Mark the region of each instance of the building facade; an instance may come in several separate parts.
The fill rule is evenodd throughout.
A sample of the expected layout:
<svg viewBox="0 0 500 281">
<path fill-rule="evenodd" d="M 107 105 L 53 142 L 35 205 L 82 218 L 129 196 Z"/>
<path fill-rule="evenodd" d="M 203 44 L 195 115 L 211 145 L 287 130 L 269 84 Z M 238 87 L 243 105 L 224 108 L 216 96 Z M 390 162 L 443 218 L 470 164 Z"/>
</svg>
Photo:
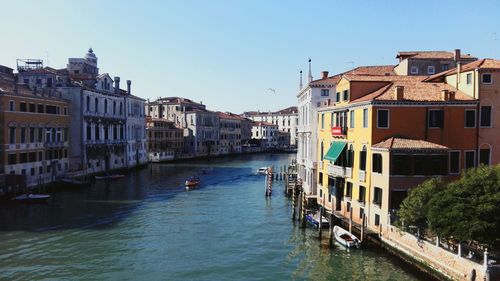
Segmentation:
<svg viewBox="0 0 500 281">
<path fill-rule="evenodd" d="M 219 154 L 223 155 L 228 154 L 242 153 L 242 137 L 241 128 L 242 118 L 236 115 L 228 113 L 218 112 L 217 113 L 219 116 L 219 140 L 220 138 L 219 147 Z"/>
<path fill-rule="evenodd" d="M 476 119 L 467 113 L 477 107 L 478 102 L 464 93 L 443 82 L 435 83 L 421 82 L 422 78 L 411 76 L 389 76 L 343 75 L 337 85 L 337 91 L 347 93 L 340 102 L 334 103 L 325 102 L 318 112 L 318 183 L 319 187 L 318 202 L 328 211 L 344 217 L 350 218 L 357 223 L 365 222 L 366 226 L 378 232 L 381 227 L 390 225 L 394 222 L 396 211 L 409 189 L 432 177 L 456 178 L 462 169 L 476 166 L 474 152 L 476 133 Z"/>
<path fill-rule="evenodd" d="M 253 122 L 252 133 L 252 139 L 259 140 L 261 149 L 266 150 L 278 149 L 279 137 L 279 132 L 278 125 L 266 122 Z"/>
<path fill-rule="evenodd" d="M 70 145 L 69 131 L 71 108 L 69 103 L 61 98 L 60 94 L 53 89 L 43 91 L 18 82 L 18 76 L 10 71 L 3 71 L 0 75 L 0 121 L 2 134 L 0 139 L 2 147 L 0 162 L 0 174 L 4 175 L 6 186 L 0 190 L 0 194 L 7 192 L 24 192 L 24 189 L 51 182 L 69 170 L 68 150 Z"/>
<path fill-rule="evenodd" d="M 298 118 L 298 110 L 296 106 L 292 106 L 275 112 L 268 112 L 252 111 L 243 113 L 243 116 L 257 122 L 266 122 L 278 125 L 279 130 L 290 134 L 290 142 L 286 145 L 295 147 L 297 146 Z"/>
<path fill-rule="evenodd" d="M 440 51 L 400 51 L 395 58 L 399 60 L 399 64 L 394 68 L 394 72 L 398 75 L 421 75 L 425 76 L 432 75 L 455 68 L 458 63 L 465 64 L 478 60 L 469 54 L 461 54 L 460 49 L 456 49 L 454 52 Z"/>
<path fill-rule="evenodd" d="M 147 139 L 148 161 L 157 162 L 171 160 L 183 152 L 184 140 L 183 133 L 183 129 L 175 127 L 173 122 L 158 118 L 152 118 L 148 116 L 146 119 L 146 133 Z"/>
</svg>

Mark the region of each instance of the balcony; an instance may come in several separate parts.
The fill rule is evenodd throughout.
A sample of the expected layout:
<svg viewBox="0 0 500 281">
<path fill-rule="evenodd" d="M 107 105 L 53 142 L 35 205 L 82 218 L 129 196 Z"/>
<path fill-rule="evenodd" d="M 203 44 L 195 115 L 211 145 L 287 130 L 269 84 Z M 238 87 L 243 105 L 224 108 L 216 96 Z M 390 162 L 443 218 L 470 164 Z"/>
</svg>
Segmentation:
<svg viewBox="0 0 500 281">
<path fill-rule="evenodd" d="M 352 168 L 348 167 L 339 166 L 331 164 L 328 164 L 328 174 L 337 177 L 352 177 Z"/>
<path fill-rule="evenodd" d="M 65 142 L 61 141 L 55 141 L 53 142 L 45 142 L 44 145 L 45 148 L 50 148 L 63 147 L 65 146 Z"/>
</svg>

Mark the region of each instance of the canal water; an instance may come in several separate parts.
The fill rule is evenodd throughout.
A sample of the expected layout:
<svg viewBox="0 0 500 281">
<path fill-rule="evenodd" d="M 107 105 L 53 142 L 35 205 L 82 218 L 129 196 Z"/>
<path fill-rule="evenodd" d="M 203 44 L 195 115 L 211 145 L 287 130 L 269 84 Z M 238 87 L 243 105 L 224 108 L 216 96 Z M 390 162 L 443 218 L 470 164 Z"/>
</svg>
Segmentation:
<svg viewBox="0 0 500 281">
<path fill-rule="evenodd" d="M 283 194 L 283 182 L 275 182 L 272 199 L 265 199 L 264 192 L 264 177 L 254 174 L 259 167 L 274 165 L 276 171 L 290 162 L 292 155 L 275 154 L 271 155 L 247 155 L 239 157 L 181 163 L 157 164 L 133 172 L 125 178 L 110 182 L 96 182 L 93 186 L 55 192 L 49 204 L 33 205 L 0 203 L 0 280 L 266 280 L 423 280 L 409 267 L 375 247 L 347 251 L 341 248 L 329 249 L 327 240 L 319 241 L 317 230 L 301 229 L 291 221 L 291 204 Z M 182 182 L 191 175 L 198 175 L 203 182 L 197 190 L 186 191 Z"/>
</svg>

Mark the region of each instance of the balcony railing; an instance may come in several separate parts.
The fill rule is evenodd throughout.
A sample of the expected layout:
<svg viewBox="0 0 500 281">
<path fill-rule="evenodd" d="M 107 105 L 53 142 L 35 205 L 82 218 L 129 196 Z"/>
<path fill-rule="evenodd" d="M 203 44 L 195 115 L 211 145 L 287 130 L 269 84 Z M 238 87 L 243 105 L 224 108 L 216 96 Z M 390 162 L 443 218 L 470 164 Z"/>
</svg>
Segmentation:
<svg viewBox="0 0 500 281">
<path fill-rule="evenodd" d="M 365 182 L 366 178 L 366 171 L 360 170 L 359 173 L 359 181 L 364 182 Z"/>
<path fill-rule="evenodd" d="M 328 174 L 333 176 L 340 177 L 352 177 L 352 168 L 348 167 L 339 166 L 331 164 L 328 164 Z"/>
</svg>

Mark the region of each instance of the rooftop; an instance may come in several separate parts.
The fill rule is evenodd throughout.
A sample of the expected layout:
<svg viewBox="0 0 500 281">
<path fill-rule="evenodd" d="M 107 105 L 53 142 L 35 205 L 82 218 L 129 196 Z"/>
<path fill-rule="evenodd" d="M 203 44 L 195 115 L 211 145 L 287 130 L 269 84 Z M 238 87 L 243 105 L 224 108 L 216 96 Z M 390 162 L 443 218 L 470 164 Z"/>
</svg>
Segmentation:
<svg viewBox="0 0 500 281">
<path fill-rule="evenodd" d="M 500 60 L 485 58 L 487 59 L 483 59 L 468 63 L 464 65 L 462 65 L 461 70 L 462 72 L 469 71 L 476 69 L 500 69 Z M 438 78 L 444 77 L 446 76 L 455 74 L 457 72 L 457 68 L 454 68 L 447 71 L 435 74 L 426 78 L 422 81 L 435 81 L 439 80 Z"/>
<path fill-rule="evenodd" d="M 445 146 L 423 140 L 419 140 L 397 137 L 392 137 L 376 144 L 372 145 L 372 148 L 377 148 L 391 150 L 437 150 L 441 151 L 445 150 L 449 150 L 449 148 Z"/>
<path fill-rule="evenodd" d="M 417 59 L 454 59 L 455 54 L 454 52 L 444 51 L 399 51 L 396 57 L 398 59 L 404 59 L 408 58 Z M 469 54 L 461 54 L 460 57 L 462 59 L 476 59 L 478 58 L 472 56 Z"/>
</svg>

